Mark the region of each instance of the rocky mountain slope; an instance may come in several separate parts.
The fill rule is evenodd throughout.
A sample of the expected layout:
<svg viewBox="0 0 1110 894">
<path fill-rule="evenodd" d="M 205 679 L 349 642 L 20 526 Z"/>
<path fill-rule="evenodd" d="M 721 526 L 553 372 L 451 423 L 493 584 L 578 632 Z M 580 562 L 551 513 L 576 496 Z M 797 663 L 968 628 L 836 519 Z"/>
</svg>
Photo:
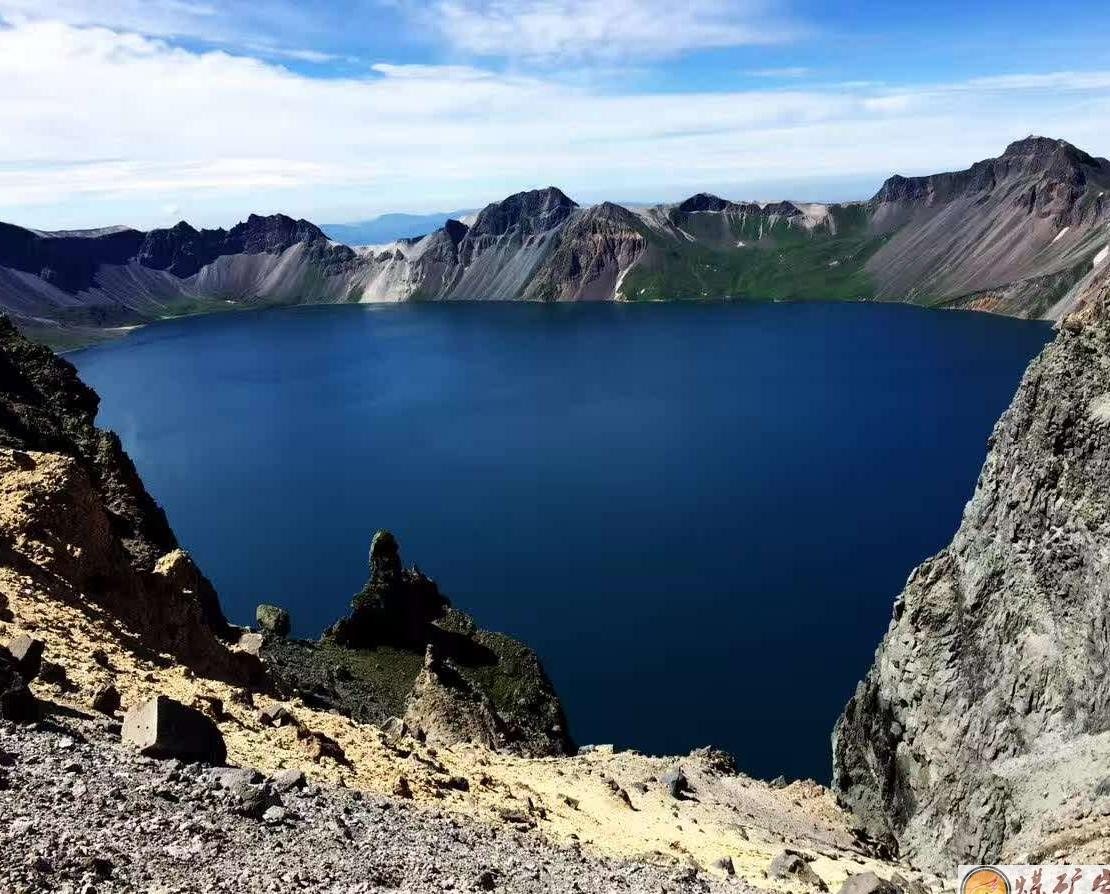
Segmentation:
<svg viewBox="0 0 1110 894">
<path fill-rule="evenodd" d="M 92 427 L 97 401 L 68 363 L 20 336 L 6 321 L 0 328 L 0 888 L 18 890 L 309 890 L 700 891 L 733 890 L 820 891 L 873 871 L 883 878 L 848 894 L 923 894 L 938 881 L 880 856 L 827 789 L 808 781 L 770 785 L 739 774 L 727 756 L 707 748 L 683 757 L 651 757 L 600 746 L 572 755 L 560 707 L 536 659 L 523 645 L 474 629 L 426 577 L 402 564 L 395 540 L 383 533 L 372 545 L 370 581 L 326 639 L 316 644 L 287 641 L 288 622 L 273 606 L 260 611 L 258 632 L 233 627 L 224 619 L 215 594 L 177 542 L 113 436 Z M 396 680 L 405 688 L 396 716 L 370 722 Z"/>
<path fill-rule="evenodd" d="M 43 233 L 0 224 L 0 307 L 37 338 L 63 345 L 116 334 L 130 326 L 170 316 L 255 305 L 422 300 L 698 300 L 703 299 L 890 300 L 975 308 L 1020 316 L 1060 318 L 1110 246 L 1110 163 L 1060 141 L 1031 136 L 965 171 L 912 178 L 894 176 L 867 202 L 840 204 L 735 202 L 702 193 L 674 205 L 629 209 L 608 202 L 583 209 L 555 187 L 516 194 L 484 207 L 469 225 L 454 219 L 423 237 L 355 249 L 331 241 L 307 221 L 253 216 L 230 230 L 196 230 L 186 224 L 145 233 L 123 228 L 73 233 Z"/>
<path fill-rule="evenodd" d="M 230 652 L 226 645 L 233 636 L 212 586 L 178 545 L 162 511 L 146 491 L 116 435 L 94 428 L 99 397 L 79 380 L 73 367 L 46 348 L 27 342 L 7 319 L 0 318 L 0 592 L 47 584 L 62 598 L 109 613 L 142 634 L 142 646 L 169 654 L 187 666 L 218 677 L 244 683 L 261 676 L 257 661 Z"/>
<path fill-rule="evenodd" d="M 952 544 L 911 573 L 871 670 L 847 706 L 834 735 L 834 786 L 873 834 L 896 840 L 903 854 L 917 864 L 938 869 L 960 862 L 1038 863 L 1064 851 L 1073 862 L 1100 862 L 1110 849 L 1110 695 L 1103 684 L 1110 670 L 1110 517 L 1106 483 L 1110 474 L 1110 270 L 1086 285 L 1074 312 L 1063 320 L 1057 338 L 1029 368 L 1013 402 L 994 430 L 986 463 Z M 1101 206 L 1076 204 L 1067 212 L 1073 222 Z"/>
</svg>

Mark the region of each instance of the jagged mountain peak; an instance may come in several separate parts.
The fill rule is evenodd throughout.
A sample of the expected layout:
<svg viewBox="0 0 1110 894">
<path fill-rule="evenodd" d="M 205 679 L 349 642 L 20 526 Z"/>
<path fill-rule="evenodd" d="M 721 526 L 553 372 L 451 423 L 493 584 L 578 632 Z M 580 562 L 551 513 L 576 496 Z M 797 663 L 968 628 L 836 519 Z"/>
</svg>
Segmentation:
<svg viewBox="0 0 1110 894">
<path fill-rule="evenodd" d="M 314 241 L 320 239 L 327 239 L 326 235 L 314 224 L 304 219 L 294 219 L 287 215 L 280 213 L 269 215 L 260 215 L 251 213 L 246 221 L 235 225 L 228 233 L 233 238 L 239 235 L 262 234 L 273 236 L 284 237 L 286 241 Z"/>
<path fill-rule="evenodd" d="M 577 204 L 558 188 L 550 186 L 545 188 L 515 193 L 504 199 L 486 206 L 478 215 L 471 230 L 471 234 L 500 236 L 517 227 L 525 235 L 541 232 L 551 229 L 564 221 L 578 208 Z"/>
<path fill-rule="evenodd" d="M 727 200 L 713 194 L 702 192 L 694 195 L 680 203 L 676 210 L 683 214 L 708 211 L 713 212 L 719 212 L 729 207 L 732 203 Z"/>
<path fill-rule="evenodd" d="M 470 228 L 464 223 L 458 220 L 452 218 L 447 220 L 442 229 L 455 245 L 459 244 L 469 231 Z"/>
<path fill-rule="evenodd" d="M 1100 183 L 1110 183 L 1110 161 L 1092 156 L 1063 140 L 1032 135 L 1008 145 L 1002 155 L 977 162 L 964 170 L 924 176 L 908 177 L 897 174 L 887 179 L 871 201 L 873 205 L 887 202 L 946 201 L 960 194 L 992 191 L 1001 184 L 1027 179 L 1048 181 L 1080 187 L 1092 179 Z"/>
<path fill-rule="evenodd" d="M 1002 154 L 1001 158 L 1030 157 L 1042 157 L 1056 155 L 1061 155 L 1090 163 L 1094 161 L 1092 157 L 1068 142 L 1063 140 L 1034 135 L 1010 143 Z"/>
<path fill-rule="evenodd" d="M 589 207 L 583 216 L 595 220 L 601 220 L 625 222 L 634 222 L 638 220 L 635 214 L 623 206 L 613 202 L 606 201 Z"/>
</svg>

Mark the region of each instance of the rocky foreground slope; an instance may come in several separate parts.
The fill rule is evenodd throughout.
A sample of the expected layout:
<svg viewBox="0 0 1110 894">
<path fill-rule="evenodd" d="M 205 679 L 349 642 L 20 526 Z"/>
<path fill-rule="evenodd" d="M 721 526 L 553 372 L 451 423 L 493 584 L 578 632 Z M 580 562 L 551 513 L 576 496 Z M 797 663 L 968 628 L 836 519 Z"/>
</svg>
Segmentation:
<svg viewBox="0 0 1110 894">
<path fill-rule="evenodd" d="M 1031 364 L 1011 405 L 994 430 L 986 463 L 952 544 L 912 572 L 873 665 L 841 717 L 834 736 L 835 788 L 873 835 L 896 840 L 903 855 L 918 865 L 940 869 L 958 862 L 1037 862 L 1064 855 L 1075 863 L 1106 862 L 1110 851 L 1110 619 L 1110 274 L 1088 286 L 1077 310 L 1062 322 L 1057 339 Z"/>
<path fill-rule="evenodd" d="M 470 223 L 454 220 L 424 237 L 357 249 L 333 242 L 308 221 L 254 216 L 229 230 L 196 230 L 185 223 L 145 233 L 129 229 L 44 233 L 0 223 L 0 306 L 27 332 L 56 344 L 72 344 L 125 331 L 126 327 L 181 314 L 263 305 L 424 300 L 540 300 L 545 301 L 753 299 L 891 300 L 975 308 L 1024 317 L 1062 317 L 1097 266 L 1107 263 L 1110 240 L 1110 163 L 1058 140 L 1030 137 L 965 171 L 912 178 L 893 176 L 870 201 L 844 204 L 735 202 L 703 193 L 673 205 L 629 209 L 607 202 L 584 209 L 555 187 L 523 192 L 486 206 Z"/>
<path fill-rule="evenodd" d="M 804 893 L 848 886 L 848 894 L 921 894 L 937 880 L 885 858 L 824 787 L 805 781 L 771 785 L 739 774 L 727 756 L 707 748 L 683 757 L 651 757 L 601 746 L 573 753 L 558 701 L 527 647 L 474 628 L 423 575 L 402 565 L 395 540 L 381 534 L 371 549 L 371 577 L 347 616 L 318 644 L 288 640 L 280 611 L 263 609 L 257 632 L 229 625 L 211 588 L 180 547 L 113 436 L 93 428 L 97 397 L 78 381 L 71 365 L 0 324 L 0 891 L 384 891 L 660 891 L 773 890 Z"/>
</svg>

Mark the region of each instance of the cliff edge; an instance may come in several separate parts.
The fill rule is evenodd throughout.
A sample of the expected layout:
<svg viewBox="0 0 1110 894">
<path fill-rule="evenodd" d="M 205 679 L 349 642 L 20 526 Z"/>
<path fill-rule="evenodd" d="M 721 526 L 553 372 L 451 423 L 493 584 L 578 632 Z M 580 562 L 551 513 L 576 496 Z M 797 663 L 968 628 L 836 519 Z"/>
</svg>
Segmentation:
<svg viewBox="0 0 1110 894">
<path fill-rule="evenodd" d="M 834 789 L 873 835 L 892 838 L 913 863 L 940 870 L 961 862 L 1035 862 L 1063 851 L 1072 862 L 1098 861 L 1109 845 L 1110 693 L 1103 684 L 1110 671 L 1110 306 L 1110 276 L 1101 276 L 1080 298 L 1077 310 L 1060 324 L 1058 336 L 1030 366 L 1009 409 L 996 425 L 977 487 L 951 545 L 915 569 L 894 605 L 893 618 L 869 672 L 847 706 L 834 731 Z"/>
</svg>

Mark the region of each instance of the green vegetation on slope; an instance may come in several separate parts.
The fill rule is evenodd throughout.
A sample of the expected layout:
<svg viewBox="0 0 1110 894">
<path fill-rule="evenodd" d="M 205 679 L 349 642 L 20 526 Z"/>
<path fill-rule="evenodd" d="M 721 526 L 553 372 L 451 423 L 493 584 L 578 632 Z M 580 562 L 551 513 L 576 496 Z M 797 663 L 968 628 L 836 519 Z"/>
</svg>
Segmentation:
<svg viewBox="0 0 1110 894">
<path fill-rule="evenodd" d="M 830 209 L 836 223 L 836 235 L 821 227 L 811 231 L 781 220 L 761 231 L 761 221 L 751 217 L 729 221 L 735 243 L 717 248 L 691 242 L 680 242 L 650 233 L 649 247 L 643 258 L 627 275 L 622 292 L 631 300 L 686 300 L 735 298 L 757 300 L 866 300 L 874 297 L 874 287 L 863 266 L 887 237 L 868 234 L 863 206 L 849 206 Z"/>
</svg>

